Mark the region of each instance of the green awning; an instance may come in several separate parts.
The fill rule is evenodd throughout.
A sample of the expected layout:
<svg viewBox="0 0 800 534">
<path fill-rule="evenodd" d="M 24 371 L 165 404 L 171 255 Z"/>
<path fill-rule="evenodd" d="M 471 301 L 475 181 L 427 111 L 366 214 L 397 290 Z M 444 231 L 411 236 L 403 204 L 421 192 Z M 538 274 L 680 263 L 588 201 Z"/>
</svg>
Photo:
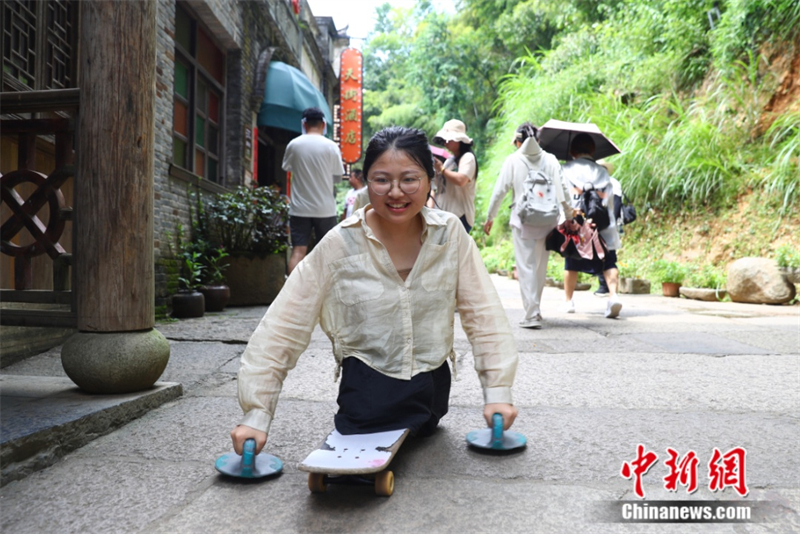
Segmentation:
<svg viewBox="0 0 800 534">
<path fill-rule="evenodd" d="M 267 126 L 302 133 L 301 124 L 302 112 L 309 107 L 319 107 L 325 115 L 328 126 L 328 137 L 333 127 L 332 114 L 323 95 L 299 69 L 282 62 L 274 61 L 270 63 L 266 78 L 264 97 L 257 118 L 257 126 Z"/>
</svg>

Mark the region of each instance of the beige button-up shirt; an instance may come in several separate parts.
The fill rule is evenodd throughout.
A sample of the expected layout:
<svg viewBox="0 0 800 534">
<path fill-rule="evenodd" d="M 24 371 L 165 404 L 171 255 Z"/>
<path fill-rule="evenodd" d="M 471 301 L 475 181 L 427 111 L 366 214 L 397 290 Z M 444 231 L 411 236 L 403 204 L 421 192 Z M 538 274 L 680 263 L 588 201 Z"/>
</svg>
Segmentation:
<svg viewBox="0 0 800 534">
<path fill-rule="evenodd" d="M 369 204 L 328 233 L 296 268 L 254 332 L 242 356 L 238 380 L 239 401 L 245 415 L 240 423 L 268 433 L 285 376 L 306 348 L 317 321 L 331 340 L 334 354 L 339 366 L 344 358 L 354 357 L 390 377 L 407 380 L 419 373 L 435 370 L 449 358 L 453 359 L 454 313 L 457 304 L 463 327 L 473 348 L 474 364 L 483 388 L 485 403 L 512 403 L 511 388 L 517 367 L 518 355 L 507 317 L 475 244 L 456 217 L 445 212 L 423 208 L 422 248 L 412 270 L 404 281 L 397 272 L 387 251 L 365 222 Z"/>
</svg>

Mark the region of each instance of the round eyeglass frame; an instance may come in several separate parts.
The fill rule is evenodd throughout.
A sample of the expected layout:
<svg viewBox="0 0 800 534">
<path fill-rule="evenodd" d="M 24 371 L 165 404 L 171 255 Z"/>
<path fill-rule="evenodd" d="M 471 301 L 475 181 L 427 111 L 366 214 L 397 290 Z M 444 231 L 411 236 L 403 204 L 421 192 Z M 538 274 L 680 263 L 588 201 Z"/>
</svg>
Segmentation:
<svg viewBox="0 0 800 534">
<path fill-rule="evenodd" d="M 367 179 L 367 183 L 371 186 L 372 191 L 379 196 L 384 196 L 390 193 L 393 188 L 395 183 L 397 183 L 399 188 L 403 193 L 407 195 L 411 195 L 417 192 L 421 187 L 422 177 L 416 177 L 416 185 L 413 191 L 407 191 L 403 186 L 403 179 L 395 179 L 389 181 L 389 188 L 384 192 L 380 192 L 375 189 L 375 183 L 372 179 Z"/>
</svg>

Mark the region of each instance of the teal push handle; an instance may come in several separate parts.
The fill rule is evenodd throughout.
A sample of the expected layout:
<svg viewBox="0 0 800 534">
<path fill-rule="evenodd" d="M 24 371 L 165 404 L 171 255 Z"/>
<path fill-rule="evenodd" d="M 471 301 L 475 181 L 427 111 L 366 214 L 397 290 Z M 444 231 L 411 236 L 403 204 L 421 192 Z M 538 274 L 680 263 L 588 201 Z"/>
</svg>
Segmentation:
<svg viewBox="0 0 800 534">
<path fill-rule="evenodd" d="M 250 438 L 244 442 L 242 461 L 242 476 L 247 477 L 252 477 L 255 464 L 255 452 L 256 444 L 254 439 Z"/>
<path fill-rule="evenodd" d="M 492 417 L 492 449 L 503 449 L 503 416 L 499 413 L 495 413 Z"/>
</svg>

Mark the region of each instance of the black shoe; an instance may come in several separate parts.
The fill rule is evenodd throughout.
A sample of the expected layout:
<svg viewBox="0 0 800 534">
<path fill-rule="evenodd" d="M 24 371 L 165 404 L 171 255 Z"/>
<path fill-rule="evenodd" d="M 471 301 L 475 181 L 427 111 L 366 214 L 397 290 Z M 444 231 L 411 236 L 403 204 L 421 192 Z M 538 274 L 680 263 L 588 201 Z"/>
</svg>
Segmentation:
<svg viewBox="0 0 800 534">
<path fill-rule="evenodd" d="M 605 288 L 598 288 L 594 293 L 595 296 L 600 297 L 605 297 L 609 295 L 609 290 Z"/>
</svg>

